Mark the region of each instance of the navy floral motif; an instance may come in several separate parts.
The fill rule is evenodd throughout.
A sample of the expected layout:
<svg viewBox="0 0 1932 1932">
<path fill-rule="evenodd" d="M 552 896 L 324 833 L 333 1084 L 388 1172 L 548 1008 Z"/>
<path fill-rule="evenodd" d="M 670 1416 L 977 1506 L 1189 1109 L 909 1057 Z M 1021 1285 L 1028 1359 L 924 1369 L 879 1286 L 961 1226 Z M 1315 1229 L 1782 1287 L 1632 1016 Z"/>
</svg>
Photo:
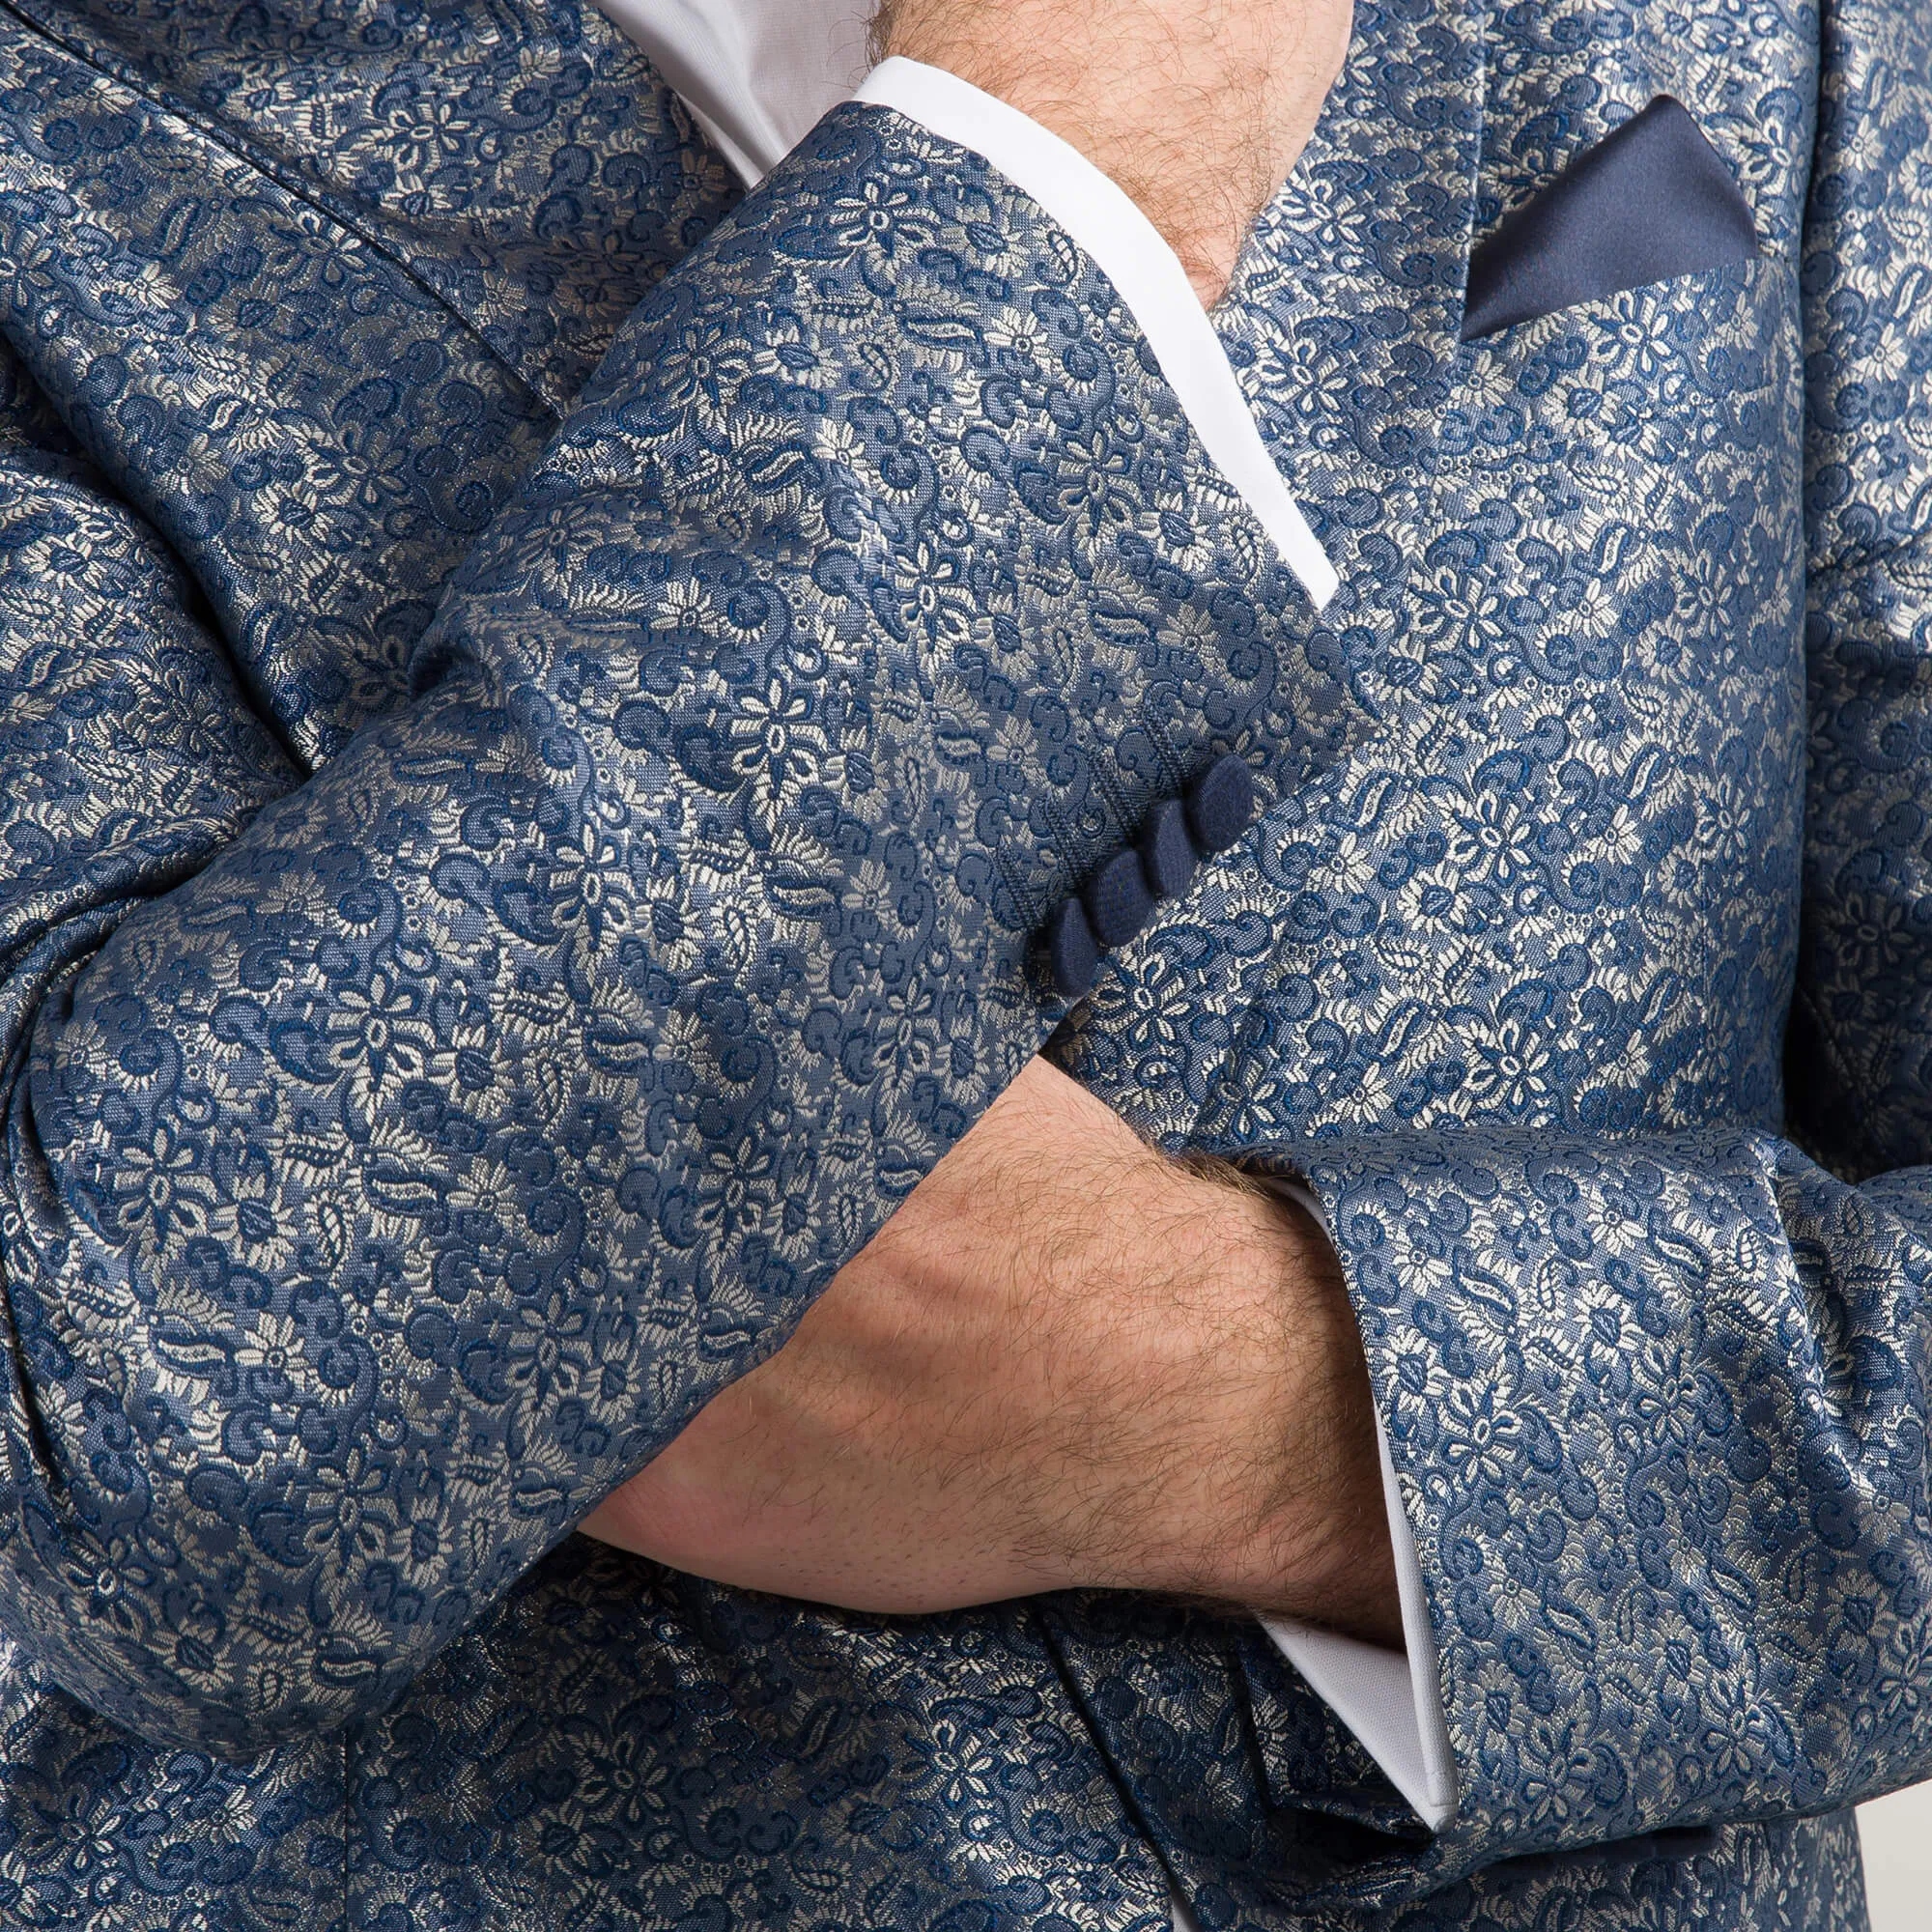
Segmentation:
<svg viewBox="0 0 1932 1932">
<path fill-rule="evenodd" d="M 1198 447 L 1110 288 L 1028 200 L 969 157 L 877 110 L 844 109 L 736 213 L 721 165 L 602 16 L 575 5 L 345 0 L 298 9 L 29 0 L 0 38 L 0 1025 L 6 1075 L 0 1640 L 0 1922 L 98 1928 L 1034 1927 L 1158 1932 L 1174 1881 L 1207 1929 L 1859 1927 L 1856 1839 L 1841 1805 L 1926 1770 L 1918 1286 L 1925 1274 L 1920 577 L 1928 27 L 1904 6 L 1802 10 L 1364 0 L 1345 83 L 1215 320 L 1345 585 L 1320 625 Z M 713 1390 L 758 1359 L 1022 1059 L 1064 1019 L 1051 1049 L 1155 1137 L 1312 1174 L 1341 1240 L 1430 1589 L 1463 1806 L 1435 1839 L 1252 1625 L 1129 1598 L 1054 1599 L 915 1620 L 851 1618 L 698 1584 L 563 1534 Z M 1660 91 L 1683 99 L 1735 170 L 1766 238 L 1763 259 L 1459 342 L 1468 242 Z M 1225 751 L 1249 759 L 1264 815 L 1112 955 L 1073 1013 L 1050 997 L 1036 935 L 1049 910 Z"/>
<path fill-rule="evenodd" d="M 637 311 L 519 497 L 471 552 L 407 663 L 412 690 L 167 895 L 128 910 L 155 871 L 126 862 L 111 938 L 99 898 L 47 930 L 18 971 L 47 1015 L 14 1099 L 33 1145 L 7 1271 L 41 1456 L 16 1471 L 7 1620 L 71 1686 L 124 1721 L 237 1745 L 299 1733 L 384 1702 L 726 1379 L 757 1360 L 1034 1049 L 1050 1021 L 1030 952 L 1040 910 L 1203 756 L 1213 711 L 1288 780 L 1312 774 L 1355 713 L 1271 613 L 1296 602 L 1238 504 L 1189 522 L 1207 569 L 1155 567 L 1151 533 L 1202 458 L 1113 295 L 1072 255 L 1043 253 L 1004 185 L 852 108 Z M 98 639 L 89 597 L 100 545 L 55 566 L 62 500 L 21 505 L 14 564 L 24 584 L 52 582 L 62 629 Z M 104 827 L 43 812 L 20 848 L 19 891 L 103 865 Z M 56 724 L 25 774 L 50 758 L 86 781 L 89 747 Z M 200 736 L 244 738 L 231 686 L 217 686 Z M 874 349 L 892 303 L 920 318 L 890 365 Z M 74 1576 L 114 1575 L 114 1602 L 76 1618 Z M 1105 477 L 1076 500 L 1037 479 Z"/>
<path fill-rule="evenodd" d="M 295 15 L 162 4 L 46 10 L 54 42 L 11 26 L 0 56 L 9 100 L 4 274 L 26 314 L 20 352 L 120 494 L 182 557 L 244 686 L 304 771 L 405 694 L 407 659 L 449 573 L 538 454 L 619 323 L 680 249 L 730 205 L 726 175 L 653 78 L 601 21 L 586 46 L 573 9 L 510 31 L 488 10 L 359 6 Z M 451 143 L 433 178 L 413 171 L 410 129 L 418 111 L 434 116 Z"/>
</svg>

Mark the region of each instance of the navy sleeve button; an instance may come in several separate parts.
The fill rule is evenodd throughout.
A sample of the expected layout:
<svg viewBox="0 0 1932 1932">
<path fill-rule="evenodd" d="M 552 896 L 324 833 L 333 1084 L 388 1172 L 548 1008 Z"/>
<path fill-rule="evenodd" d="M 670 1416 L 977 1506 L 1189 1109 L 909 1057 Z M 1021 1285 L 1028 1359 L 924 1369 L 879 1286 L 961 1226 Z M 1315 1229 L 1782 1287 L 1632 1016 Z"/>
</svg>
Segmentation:
<svg viewBox="0 0 1932 1932">
<path fill-rule="evenodd" d="M 1202 856 L 1217 854 L 1235 844 L 1253 818 L 1256 801 L 1252 775 L 1244 758 L 1229 753 L 1216 760 L 1187 792 L 1185 807 L 1188 829 Z"/>
<path fill-rule="evenodd" d="M 1084 894 L 1089 923 L 1095 938 L 1102 948 L 1113 948 L 1133 937 L 1144 926 L 1153 908 L 1153 899 L 1144 877 L 1139 853 L 1129 848 L 1114 855 L 1089 881 Z"/>
<path fill-rule="evenodd" d="M 1049 964 L 1056 991 L 1065 999 L 1079 999 L 1091 988 L 1098 963 L 1098 949 L 1080 898 L 1071 895 L 1060 905 L 1049 923 L 1048 938 Z"/>
<path fill-rule="evenodd" d="M 1081 894 L 1063 901 L 1048 923 L 1047 947 L 1053 984 L 1063 998 L 1078 999 L 1091 990 L 1101 951 L 1124 944 L 1146 927 L 1157 898 L 1175 897 L 1188 890 L 1200 859 L 1221 852 L 1236 842 L 1254 816 L 1256 798 L 1252 775 L 1244 758 L 1230 753 L 1217 759 L 1196 781 L 1182 801 L 1164 800 L 1151 807 L 1131 848 L 1115 853 L 1088 881 Z"/>
<path fill-rule="evenodd" d="M 1179 800 L 1169 799 L 1155 805 L 1143 824 L 1137 843 L 1147 882 L 1155 898 L 1177 897 L 1187 890 L 1196 868 L 1197 857 L 1187 832 L 1184 807 Z"/>
</svg>

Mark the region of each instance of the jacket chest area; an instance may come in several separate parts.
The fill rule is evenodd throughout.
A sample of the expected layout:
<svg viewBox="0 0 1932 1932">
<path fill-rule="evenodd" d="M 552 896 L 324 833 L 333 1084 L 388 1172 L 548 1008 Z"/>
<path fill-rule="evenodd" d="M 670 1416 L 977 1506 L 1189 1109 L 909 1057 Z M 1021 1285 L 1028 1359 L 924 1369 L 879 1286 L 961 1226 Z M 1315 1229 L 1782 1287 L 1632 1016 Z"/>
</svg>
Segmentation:
<svg viewBox="0 0 1932 1932">
<path fill-rule="evenodd" d="M 1482 1117 L 1629 1127 L 1777 1114 L 1782 1015 L 1794 952 L 1804 777 L 1802 337 L 1797 262 L 1810 122 L 1812 29 L 1794 17 L 1761 32 L 1710 8 L 1687 29 L 1658 9 L 1561 7 L 1414 20 L 1368 7 L 1335 115 L 1261 232 L 1227 328 L 1252 397 L 1345 579 L 1328 622 L 1378 730 L 1309 793 L 1283 797 L 1244 852 L 1125 955 L 1073 1034 L 1081 1069 L 1157 1134 L 1233 1148 L 1283 1134 Z M 1758 255 L 1566 304 L 1473 343 L 1460 339 L 1468 247 L 1578 152 L 1666 91 L 1685 102 L 1752 207 Z"/>
</svg>

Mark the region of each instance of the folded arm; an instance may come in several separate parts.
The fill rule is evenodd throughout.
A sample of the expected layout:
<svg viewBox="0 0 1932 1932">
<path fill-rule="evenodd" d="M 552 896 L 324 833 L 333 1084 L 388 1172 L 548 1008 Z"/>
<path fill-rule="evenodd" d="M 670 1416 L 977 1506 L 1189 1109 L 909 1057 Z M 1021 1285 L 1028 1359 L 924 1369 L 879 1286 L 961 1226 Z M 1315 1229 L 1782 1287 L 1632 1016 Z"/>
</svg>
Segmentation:
<svg viewBox="0 0 1932 1932">
<path fill-rule="evenodd" d="M 938 1166 L 809 1314 L 783 1350 L 713 1402 L 674 1444 L 585 1521 L 588 1532 L 712 1578 L 871 1611 L 916 1612 L 1081 1586 L 1163 1592 L 1293 1614 L 1399 1645 L 1401 1628 L 1368 1387 L 1353 1318 L 1325 1236 L 1304 1210 L 1268 1190 L 1151 1150 L 1100 1101 L 1044 1060 L 1035 1060 Z"/>
<path fill-rule="evenodd" d="M 231 688 L 161 551 L 87 478 L 14 501 L 6 727 L 27 734 L 30 781 L 8 790 L 4 869 L 6 1520 L 0 1614 L 68 1690 L 140 1730 L 245 1748 L 379 1705 L 719 1390 L 778 1348 L 822 1287 L 1028 1060 L 1057 1016 L 1035 948 L 1044 913 L 1220 748 L 1261 748 L 1269 784 L 1291 782 L 1330 755 L 1350 724 L 1338 688 L 1300 652 L 1301 595 L 1232 494 L 1202 490 L 1202 450 L 1113 291 L 1036 207 L 973 158 L 873 108 L 844 109 L 638 312 L 540 469 L 460 574 L 415 657 L 413 702 L 364 730 L 298 791 Z M 178 763 L 194 774 L 121 820 L 34 801 L 112 795 L 115 772 L 166 741 L 143 717 L 46 707 L 38 657 L 96 649 L 104 623 L 138 676 L 162 682 L 171 650 L 195 658 Z"/>
</svg>

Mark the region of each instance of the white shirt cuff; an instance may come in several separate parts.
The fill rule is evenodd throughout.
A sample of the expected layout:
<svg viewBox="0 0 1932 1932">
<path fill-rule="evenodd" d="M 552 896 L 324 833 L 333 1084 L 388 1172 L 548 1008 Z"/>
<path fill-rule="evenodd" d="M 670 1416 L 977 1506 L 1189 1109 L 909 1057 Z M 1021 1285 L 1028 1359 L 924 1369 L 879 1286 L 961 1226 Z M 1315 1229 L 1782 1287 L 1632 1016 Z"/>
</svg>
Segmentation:
<svg viewBox="0 0 1932 1932">
<path fill-rule="evenodd" d="M 1177 255 L 1128 194 L 1071 145 L 1007 102 L 936 67 L 894 56 L 874 69 L 852 98 L 894 110 L 980 156 L 1047 211 L 1103 271 L 1135 320 L 1210 460 L 1249 507 L 1319 612 L 1332 597 L 1340 580 L 1269 454 L 1226 353 Z"/>
<path fill-rule="evenodd" d="M 1437 1676 L 1437 1660 L 1415 1542 L 1399 1489 L 1382 1417 L 1376 1416 L 1378 1455 L 1401 1608 L 1406 1650 L 1399 1652 L 1294 1620 L 1260 1616 L 1264 1630 L 1352 1734 L 1428 1828 L 1437 1832 L 1453 1816 L 1459 1793 Z M 1283 1181 L 1280 1189 L 1326 1227 L 1319 1203 L 1303 1186 Z"/>
</svg>

